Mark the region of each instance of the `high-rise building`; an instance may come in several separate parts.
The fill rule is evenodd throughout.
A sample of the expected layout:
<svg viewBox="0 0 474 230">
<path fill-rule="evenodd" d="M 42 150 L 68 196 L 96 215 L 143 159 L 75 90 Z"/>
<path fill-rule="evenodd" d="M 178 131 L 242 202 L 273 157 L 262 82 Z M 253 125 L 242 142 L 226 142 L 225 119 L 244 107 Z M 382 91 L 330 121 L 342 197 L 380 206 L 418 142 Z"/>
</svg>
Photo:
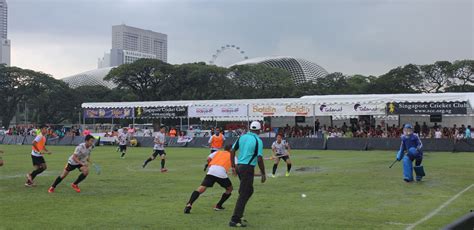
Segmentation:
<svg viewBox="0 0 474 230">
<path fill-rule="evenodd" d="M 0 64 L 6 64 L 8 67 L 10 64 L 10 51 L 11 43 L 7 36 L 8 34 L 8 8 L 6 0 L 0 0 Z"/>
<path fill-rule="evenodd" d="M 98 66 L 100 68 L 118 66 L 118 65 L 131 63 L 139 59 L 144 58 L 158 59 L 167 62 L 167 35 L 149 30 L 145 30 L 129 26 L 123 24 L 121 25 L 112 26 L 112 48 L 110 52 L 105 54 L 104 57 L 99 59 Z"/>
</svg>

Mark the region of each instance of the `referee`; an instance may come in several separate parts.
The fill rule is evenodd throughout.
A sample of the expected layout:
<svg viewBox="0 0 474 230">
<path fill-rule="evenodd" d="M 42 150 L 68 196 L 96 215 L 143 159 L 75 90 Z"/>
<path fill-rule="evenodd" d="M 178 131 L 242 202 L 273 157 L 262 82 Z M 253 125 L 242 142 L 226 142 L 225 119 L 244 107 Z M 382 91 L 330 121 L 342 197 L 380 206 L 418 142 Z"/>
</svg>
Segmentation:
<svg viewBox="0 0 474 230">
<path fill-rule="evenodd" d="M 253 121 L 250 126 L 250 132 L 242 136 L 237 140 L 232 149 L 231 152 L 232 169 L 236 171 L 239 177 L 240 181 L 239 196 L 234 211 L 233 215 L 229 224 L 230 227 L 246 227 L 242 220 L 244 211 L 248 200 L 249 200 L 253 193 L 254 169 L 257 163 L 257 161 L 261 172 L 261 181 L 263 184 L 266 180 L 266 176 L 263 158 L 263 143 L 258 135 L 261 129 L 261 124 L 257 121 Z M 235 162 L 235 153 L 239 149 L 237 168 Z"/>
</svg>

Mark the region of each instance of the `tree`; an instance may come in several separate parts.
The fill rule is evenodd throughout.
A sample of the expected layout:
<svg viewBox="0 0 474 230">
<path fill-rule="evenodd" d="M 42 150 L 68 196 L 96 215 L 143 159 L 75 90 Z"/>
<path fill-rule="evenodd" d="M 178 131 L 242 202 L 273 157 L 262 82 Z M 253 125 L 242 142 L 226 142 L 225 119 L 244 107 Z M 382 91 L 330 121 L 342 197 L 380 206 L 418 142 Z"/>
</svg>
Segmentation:
<svg viewBox="0 0 474 230">
<path fill-rule="evenodd" d="M 420 66 L 422 78 L 422 87 L 420 88 L 422 92 L 431 93 L 437 93 L 442 92 L 444 88 L 452 84 L 452 64 L 447 61 L 438 61 L 433 64 Z"/>
<path fill-rule="evenodd" d="M 17 107 L 19 103 L 35 96 L 39 85 L 37 81 L 38 77 L 46 76 L 46 74 L 37 72 L 31 70 L 27 70 L 16 67 L 7 67 L 4 65 L 0 65 L 0 112 L 1 110 L 0 117 L 2 121 L 2 127 L 8 128 L 12 119 L 15 115 Z"/>
<path fill-rule="evenodd" d="M 293 95 L 296 89 L 290 73 L 283 69 L 270 67 L 265 65 L 258 64 L 256 65 L 244 65 L 234 66 L 230 68 L 230 74 L 233 84 L 239 89 L 235 94 L 237 98 L 249 99 L 252 98 L 276 98 L 289 97 Z"/>
<path fill-rule="evenodd" d="M 402 93 L 416 93 L 420 92 L 422 79 L 420 73 L 418 66 L 411 64 L 402 67 L 398 67 L 389 71 L 389 72 L 374 79 L 372 79 L 369 85 L 369 89 L 367 93 L 383 94 L 388 93 L 395 93 L 393 94 Z"/>
<path fill-rule="evenodd" d="M 111 100 L 110 95 L 112 90 L 104 86 L 98 85 L 84 85 L 86 86 L 82 86 L 78 87 L 74 90 L 76 95 L 77 95 L 78 103 L 83 104 L 81 103 L 88 102 L 106 102 Z"/>
<path fill-rule="evenodd" d="M 112 69 L 104 79 L 116 83 L 118 89 L 127 89 L 137 96 L 140 101 L 145 101 L 158 100 L 162 98 L 161 90 L 163 89 L 163 82 L 170 78 L 173 70 L 173 66 L 167 63 L 154 59 L 140 59 L 130 64 L 125 64 Z"/>
<path fill-rule="evenodd" d="M 41 124 L 58 124 L 68 119 L 74 118 L 75 112 L 77 109 L 77 102 L 78 98 L 74 91 L 63 81 L 55 79 L 48 75 L 44 74 L 37 76 L 36 80 L 38 84 L 36 91 L 35 96 L 29 99 L 30 104 L 32 104 L 35 112 L 36 119 Z"/>
<path fill-rule="evenodd" d="M 163 89 L 166 100 L 199 100 L 222 99 L 234 98 L 234 89 L 232 81 L 228 76 L 229 72 L 228 69 L 211 65 L 207 65 L 204 63 L 191 63 L 189 64 L 175 65 L 172 77 L 166 80 Z"/>
<path fill-rule="evenodd" d="M 462 87 L 469 88 L 474 85 L 474 60 L 463 60 L 459 61 L 455 61 L 451 66 L 452 80 L 453 85 L 456 85 Z"/>
</svg>

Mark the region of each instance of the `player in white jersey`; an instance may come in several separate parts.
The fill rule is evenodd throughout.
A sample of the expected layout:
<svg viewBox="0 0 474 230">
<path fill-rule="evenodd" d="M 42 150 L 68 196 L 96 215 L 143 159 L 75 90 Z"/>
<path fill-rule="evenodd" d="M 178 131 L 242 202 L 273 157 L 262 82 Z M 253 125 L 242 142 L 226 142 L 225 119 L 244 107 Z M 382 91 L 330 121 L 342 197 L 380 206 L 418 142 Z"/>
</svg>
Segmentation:
<svg viewBox="0 0 474 230">
<path fill-rule="evenodd" d="M 85 138 L 85 142 L 78 145 L 75 149 L 74 153 L 69 157 L 68 162 L 61 175 L 57 177 L 53 184 L 51 186 L 48 191 L 50 193 L 54 193 L 56 187 L 72 170 L 79 169 L 81 173 L 75 181 L 70 185 L 74 190 L 79 193 L 81 191 L 78 185 L 83 180 L 88 176 L 89 170 L 88 166 L 90 162 L 90 155 L 95 143 L 95 138 L 88 134 Z"/>
<path fill-rule="evenodd" d="M 169 171 L 165 168 L 166 155 L 165 148 L 166 138 L 165 133 L 166 135 L 166 129 L 165 125 L 160 127 L 160 132 L 155 136 L 154 141 L 153 154 L 143 163 L 142 167 L 145 168 L 148 163 L 156 159 L 157 156 L 160 155 L 161 161 L 161 172 L 165 172 Z"/>
<path fill-rule="evenodd" d="M 118 135 L 119 149 L 120 153 L 121 151 L 121 158 L 124 160 L 127 149 L 127 144 L 129 140 L 128 130 L 127 128 L 123 128 L 123 131 Z"/>
<path fill-rule="evenodd" d="M 272 150 L 273 154 L 272 158 L 274 159 L 273 171 L 272 172 L 272 177 L 275 177 L 278 165 L 281 159 L 285 161 L 287 165 L 287 171 L 285 175 L 288 176 L 290 175 L 290 172 L 292 165 L 291 161 L 289 157 L 290 153 L 290 147 L 288 143 L 284 140 L 282 134 L 278 134 L 277 136 L 277 140 L 272 144 Z"/>
</svg>

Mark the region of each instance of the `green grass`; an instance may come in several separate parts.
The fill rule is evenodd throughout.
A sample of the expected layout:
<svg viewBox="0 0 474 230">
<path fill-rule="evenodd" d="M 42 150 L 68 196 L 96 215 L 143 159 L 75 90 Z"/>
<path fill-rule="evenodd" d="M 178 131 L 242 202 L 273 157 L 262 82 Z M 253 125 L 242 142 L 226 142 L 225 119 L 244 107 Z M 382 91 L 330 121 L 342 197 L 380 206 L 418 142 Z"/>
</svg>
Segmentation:
<svg viewBox="0 0 474 230">
<path fill-rule="evenodd" d="M 222 212 L 215 212 L 211 208 L 218 200 L 223 190 L 218 185 L 210 189 L 197 200 L 190 215 L 183 215 L 183 208 L 193 190 L 198 187 L 205 174 L 202 170 L 208 151 L 204 149 L 178 148 L 167 148 L 169 173 L 163 174 L 159 172 L 160 164 L 158 160 L 150 163 L 146 169 L 141 169 L 141 165 L 151 152 L 151 148 L 130 148 L 126 160 L 119 159 L 119 154 L 111 147 L 98 147 L 93 152 L 93 159 L 102 166 L 102 175 L 96 175 L 93 170 L 87 179 L 81 183 L 82 193 L 76 194 L 69 185 L 78 176 L 78 171 L 73 172 L 57 188 L 55 194 L 48 194 L 47 189 L 63 168 L 74 147 L 49 146 L 55 154 L 46 156 L 48 170 L 36 179 L 38 186 L 34 188 L 24 188 L 24 174 L 32 169 L 29 146 L 3 146 L 5 165 L 0 168 L 0 229 L 205 229 L 221 229 L 226 228 L 237 198 L 237 191 L 224 206 L 228 208 Z M 255 192 L 248 204 L 245 215 L 252 229 L 402 229 L 422 218 L 465 188 L 473 183 L 474 167 L 474 153 L 426 153 L 424 163 L 427 176 L 424 182 L 407 184 L 402 181 L 401 164 L 397 164 L 391 169 L 387 169 L 395 156 L 395 152 L 377 151 L 362 152 L 356 151 L 294 151 L 292 157 L 294 171 L 290 177 L 283 177 L 285 165 L 280 163 L 278 178 L 269 178 L 265 184 L 255 181 Z M 470 189 L 432 218 L 420 225 L 415 229 L 439 229 L 474 209 L 474 189 Z M 266 161 L 267 173 L 271 172 L 272 162 Z M 235 192 L 238 188 L 238 179 L 233 176 Z M 303 167 L 309 167 L 309 171 L 297 171 Z M 302 198 L 303 192 L 308 197 Z"/>
</svg>

